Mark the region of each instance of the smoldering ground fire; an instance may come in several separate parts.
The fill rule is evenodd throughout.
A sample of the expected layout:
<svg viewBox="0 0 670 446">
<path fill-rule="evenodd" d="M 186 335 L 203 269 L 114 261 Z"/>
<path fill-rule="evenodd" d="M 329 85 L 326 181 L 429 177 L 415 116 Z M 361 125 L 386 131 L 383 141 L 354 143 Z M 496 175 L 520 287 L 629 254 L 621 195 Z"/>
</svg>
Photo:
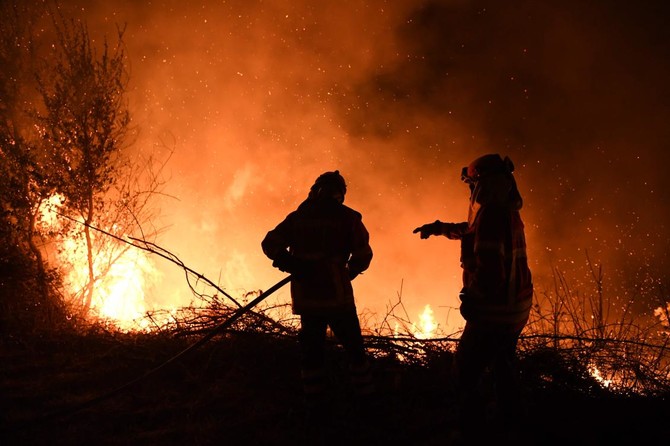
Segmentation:
<svg viewBox="0 0 670 446">
<path fill-rule="evenodd" d="M 133 122 L 141 130 L 130 151 L 163 153 L 166 146 L 173 150 L 165 198 L 156 203 L 165 232 L 159 240 L 194 269 L 217 280 L 230 292 L 245 292 L 276 282 L 280 277 L 259 251 L 259 240 L 272 223 L 303 200 L 313 179 L 322 171 L 340 169 L 351 186 L 346 200 L 363 212 L 376 256 L 370 269 L 356 281 L 356 294 L 360 309 L 383 315 L 387 304 L 396 300 L 400 290 L 409 314 L 416 318 L 429 303 L 439 324 L 449 333 L 462 324 L 457 310 L 460 274 L 457 247 L 446 243 L 420 244 L 410 232 L 418 223 L 431 220 L 462 221 L 466 215 L 467 190 L 459 181 L 460 168 L 481 153 L 501 153 L 514 159 L 518 184 L 524 192 L 529 254 L 538 287 L 552 288 L 555 267 L 577 288 L 591 287 L 589 262 L 603 265 L 606 291 L 626 300 L 640 293 L 636 306 L 652 307 L 657 284 L 667 281 L 668 223 L 667 180 L 667 103 L 661 101 L 667 91 L 667 31 L 659 22 L 661 2 L 646 10 L 617 2 L 542 4 L 535 2 L 348 2 L 327 5 L 288 1 L 258 2 L 169 2 L 133 6 L 111 2 L 94 6 L 73 1 L 62 4 L 63 11 L 87 22 L 95 40 L 114 33 L 116 23 L 125 23 L 131 82 L 128 94 Z M 150 301 L 157 306 L 179 304 L 188 291 L 168 266 Z"/>
</svg>

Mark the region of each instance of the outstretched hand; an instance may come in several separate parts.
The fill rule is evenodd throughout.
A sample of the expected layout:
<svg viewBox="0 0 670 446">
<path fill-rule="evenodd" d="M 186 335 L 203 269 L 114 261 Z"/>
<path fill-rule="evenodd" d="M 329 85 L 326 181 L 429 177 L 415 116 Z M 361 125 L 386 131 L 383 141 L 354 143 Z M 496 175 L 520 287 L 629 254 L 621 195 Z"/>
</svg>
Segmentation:
<svg viewBox="0 0 670 446">
<path fill-rule="evenodd" d="M 426 239 L 433 235 L 441 235 L 441 223 L 438 219 L 435 222 L 423 225 L 414 229 L 412 233 L 420 233 L 420 239 Z"/>
</svg>

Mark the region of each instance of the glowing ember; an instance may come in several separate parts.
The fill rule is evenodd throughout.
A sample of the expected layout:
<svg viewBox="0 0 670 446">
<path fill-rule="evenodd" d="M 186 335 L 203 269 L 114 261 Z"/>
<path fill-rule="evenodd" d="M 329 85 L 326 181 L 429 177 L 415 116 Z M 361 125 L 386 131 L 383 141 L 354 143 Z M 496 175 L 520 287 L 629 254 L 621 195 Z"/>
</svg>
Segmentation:
<svg viewBox="0 0 670 446">
<path fill-rule="evenodd" d="M 670 327 L 670 321 L 669 317 L 670 313 L 670 303 L 668 303 L 665 307 L 661 306 L 662 307 L 657 307 L 654 311 L 654 315 L 659 318 L 660 322 L 661 322 L 662 326 L 667 328 Z"/>
<path fill-rule="evenodd" d="M 60 194 L 54 194 L 42 203 L 39 209 L 39 219 L 41 227 L 46 229 L 47 228 L 53 229 L 59 227 L 57 209 L 61 207 L 65 200 L 64 196 Z"/>
<path fill-rule="evenodd" d="M 604 377 L 598 367 L 592 364 L 591 364 L 588 369 L 590 374 L 599 382 L 601 386 L 605 388 L 609 388 L 613 384 L 613 380 L 612 379 L 608 379 Z"/>
</svg>

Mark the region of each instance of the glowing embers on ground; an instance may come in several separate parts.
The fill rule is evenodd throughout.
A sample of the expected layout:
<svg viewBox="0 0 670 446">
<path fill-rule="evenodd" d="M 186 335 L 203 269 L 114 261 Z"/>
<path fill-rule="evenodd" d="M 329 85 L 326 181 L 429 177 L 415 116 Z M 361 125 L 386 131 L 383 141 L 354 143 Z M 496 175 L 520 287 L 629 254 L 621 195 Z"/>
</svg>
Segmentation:
<svg viewBox="0 0 670 446">
<path fill-rule="evenodd" d="M 67 302 L 75 312 L 82 312 L 87 318 L 96 317 L 106 320 L 122 330 L 139 330 L 147 328 L 148 322 L 144 318 L 147 311 L 145 292 L 159 277 L 159 273 L 147 253 L 104 234 L 91 230 L 90 236 L 92 243 L 91 259 L 92 277 L 89 268 L 89 257 L 86 239 L 83 232 L 84 225 L 64 218 L 60 213 L 64 198 L 55 194 L 40 207 L 40 229 L 45 233 L 49 233 L 54 246 L 57 265 L 62 275 Z M 104 229 L 122 239 L 123 234 L 116 234 L 115 228 Z"/>
<path fill-rule="evenodd" d="M 610 388 L 613 384 L 613 380 L 605 377 L 603 375 L 598 367 L 592 363 L 587 367 L 589 372 L 594 379 L 599 382 L 600 385 L 605 388 Z"/>
</svg>

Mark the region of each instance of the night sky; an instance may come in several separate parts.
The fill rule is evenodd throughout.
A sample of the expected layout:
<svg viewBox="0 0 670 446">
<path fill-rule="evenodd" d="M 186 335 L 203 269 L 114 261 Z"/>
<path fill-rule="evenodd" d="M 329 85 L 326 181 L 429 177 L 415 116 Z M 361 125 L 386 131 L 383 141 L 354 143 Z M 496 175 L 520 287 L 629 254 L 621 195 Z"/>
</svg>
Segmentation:
<svg viewBox="0 0 670 446">
<path fill-rule="evenodd" d="M 525 203 L 521 214 L 526 224 L 530 260 L 538 292 L 553 289 L 552 268 L 559 268 L 574 288 L 591 293 L 587 260 L 602 267 L 608 297 L 635 298 L 640 307 L 654 307 L 660 285 L 668 286 L 670 149 L 670 38 L 667 23 L 670 6 L 664 1 L 354 1 L 265 0 L 207 1 L 152 1 L 64 2 L 63 11 L 86 20 L 93 38 L 115 37 L 116 24 L 124 24 L 130 75 L 128 98 L 133 121 L 140 133 L 131 150 L 166 156 L 161 140 L 174 148 L 166 192 L 174 197 L 160 200 L 161 224 L 168 228 L 157 242 L 232 293 L 267 288 L 283 277 L 259 249 L 263 236 L 304 199 L 315 178 L 324 171 L 339 169 L 350 185 L 346 203 L 362 213 L 375 255 L 370 270 L 354 282 L 359 311 L 381 314 L 400 294 L 410 317 L 417 318 L 426 303 L 433 307 L 437 321 L 449 331 L 462 323 L 457 311 L 460 274 L 457 242 L 439 238 L 421 240 L 411 230 L 432 220 L 463 221 L 467 217 L 468 188 L 460 182 L 460 168 L 484 153 L 507 155 L 515 162 L 517 181 Z M 164 277 L 151 292 L 157 304 L 191 300 L 178 270 L 157 260 Z M 272 299 L 288 300 L 288 287 Z"/>
</svg>

